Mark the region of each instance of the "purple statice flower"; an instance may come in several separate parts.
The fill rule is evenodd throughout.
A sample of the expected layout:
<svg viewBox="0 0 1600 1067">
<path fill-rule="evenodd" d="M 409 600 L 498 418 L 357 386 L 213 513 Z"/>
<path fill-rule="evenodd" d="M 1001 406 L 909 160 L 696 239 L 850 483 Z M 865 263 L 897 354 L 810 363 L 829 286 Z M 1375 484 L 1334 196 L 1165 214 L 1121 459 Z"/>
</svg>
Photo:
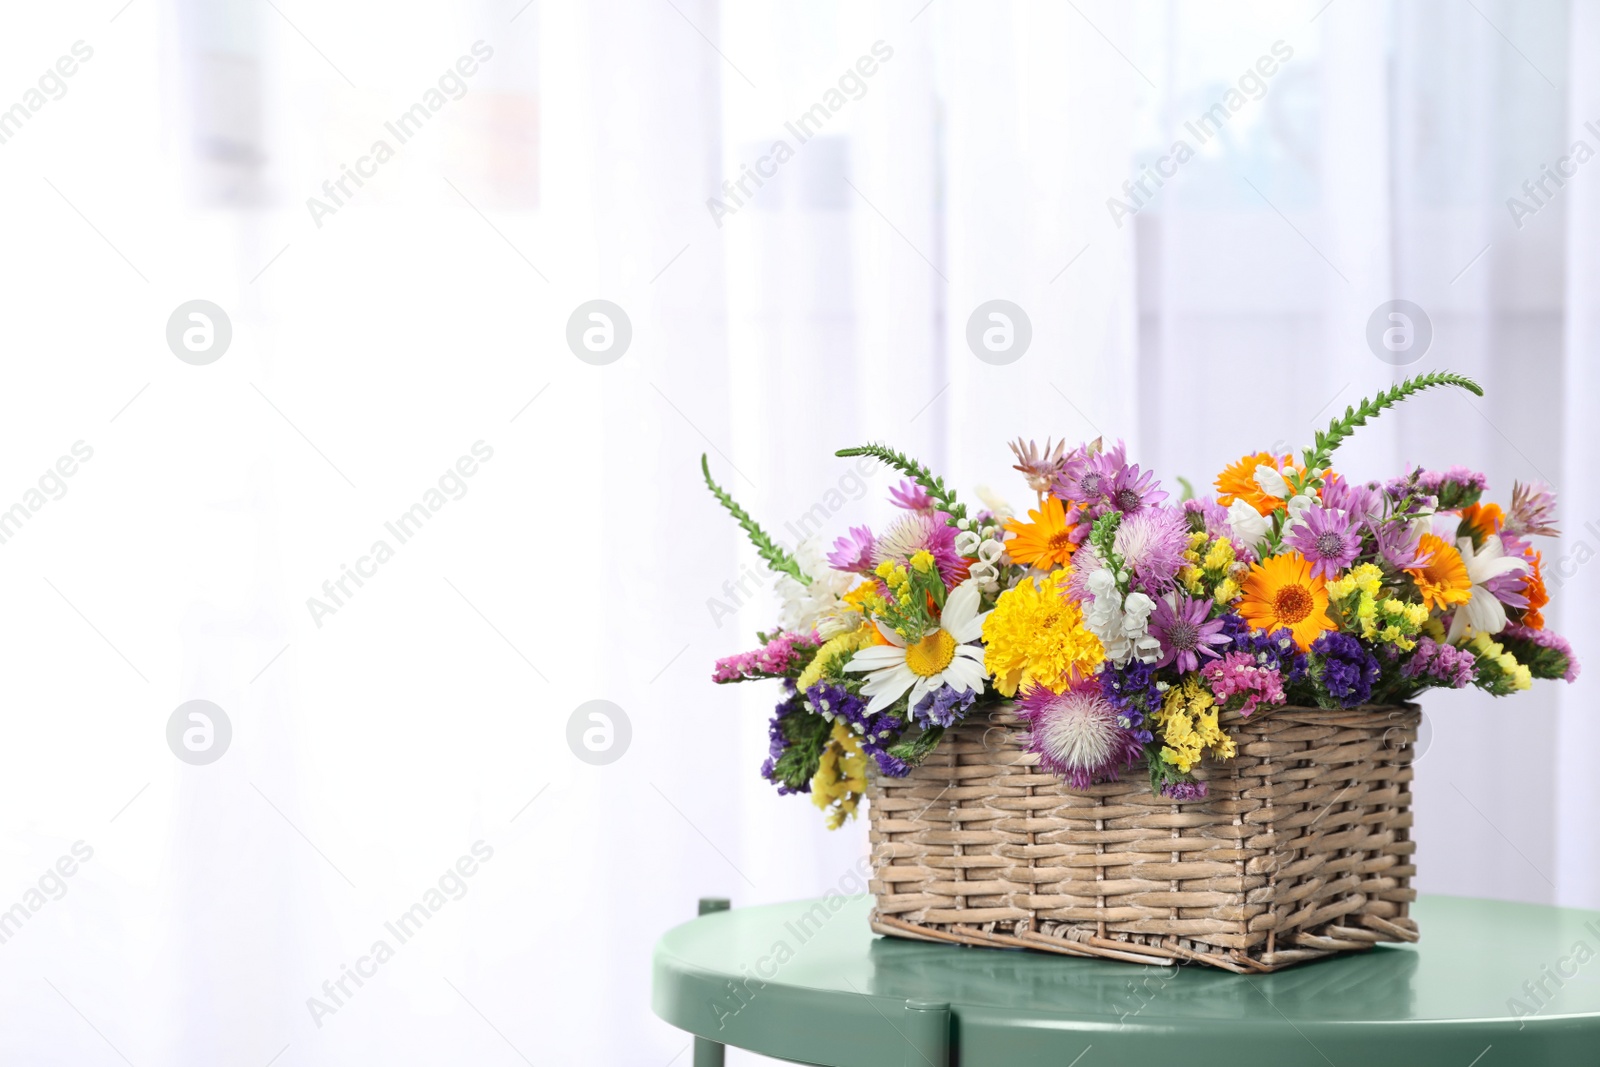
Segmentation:
<svg viewBox="0 0 1600 1067">
<path fill-rule="evenodd" d="M 1353 528 L 1346 513 L 1318 504 L 1313 504 L 1303 512 L 1304 521 L 1295 527 L 1288 540 L 1311 564 L 1311 574 L 1331 580 L 1352 563 L 1360 552 L 1361 540 L 1358 530 Z"/>
<path fill-rule="evenodd" d="M 769 755 L 762 765 L 760 773 L 763 777 L 777 786 L 779 795 L 810 792 L 810 782 L 806 781 L 797 788 L 792 788 L 776 774 L 776 764 L 790 746 L 790 741 L 785 730 L 785 721 L 790 715 L 803 708 L 803 702 L 795 695 L 792 681 L 785 681 L 786 697 L 776 706 L 774 714 L 769 724 Z"/>
<path fill-rule="evenodd" d="M 1450 688 L 1465 688 L 1475 681 L 1477 673 L 1477 658 L 1472 652 L 1447 644 L 1437 642 L 1425 636 L 1418 640 L 1415 650 L 1401 669 L 1402 677 L 1416 680 L 1426 685 Z"/>
<path fill-rule="evenodd" d="M 935 510 L 934 500 L 925 489 L 914 481 L 907 479 L 901 481 L 898 485 L 890 488 L 889 493 L 892 502 L 895 506 L 908 511 L 931 512 Z"/>
<path fill-rule="evenodd" d="M 1177 801 L 1193 801 L 1203 799 L 1208 795 L 1208 784 L 1200 781 L 1173 781 L 1163 784 L 1161 791 L 1161 796 Z"/>
<path fill-rule="evenodd" d="M 1159 504 L 1167 498 L 1168 494 L 1160 488 L 1159 482 L 1152 471 L 1142 471 L 1137 463 L 1118 470 L 1110 483 L 1107 494 L 1110 506 L 1127 517 L 1135 514 L 1146 508 Z"/>
<path fill-rule="evenodd" d="M 884 711 L 869 715 L 867 701 L 841 685 L 824 682 L 806 688 L 802 698 L 806 708 L 830 722 L 842 722 L 855 734 L 864 752 L 875 760 L 881 772 L 890 777 L 904 777 L 911 770 L 908 764 L 888 752 L 887 748 L 899 735 L 906 725 L 899 717 Z"/>
<path fill-rule="evenodd" d="M 911 719 L 919 725 L 948 727 L 961 720 L 978 697 L 978 690 L 957 690 L 947 685 L 929 692 L 911 710 Z"/>
<path fill-rule="evenodd" d="M 1385 487 L 1387 494 L 1398 502 L 1408 496 L 1433 498 L 1432 507 L 1439 510 L 1454 511 L 1476 502 L 1487 487 L 1487 477 L 1481 472 L 1474 471 L 1462 466 L 1454 466 L 1445 471 L 1434 471 L 1417 468 L 1407 475 L 1391 480 Z"/>
<path fill-rule="evenodd" d="M 1040 685 L 1025 695 L 1017 703 L 1017 716 L 1030 726 L 1026 749 L 1039 755 L 1041 767 L 1067 780 L 1074 788 L 1083 789 L 1099 782 L 1115 780 L 1119 772 L 1135 765 L 1143 756 L 1144 746 L 1135 733 L 1119 723 L 1117 712 L 1093 680 L 1077 680 L 1060 694 Z"/>
<path fill-rule="evenodd" d="M 1161 692 L 1157 687 L 1154 665 L 1131 658 L 1126 665 L 1119 667 L 1108 665 L 1096 676 L 1102 695 L 1117 713 L 1119 724 L 1133 731 L 1137 739 L 1143 744 L 1149 743 L 1154 735 L 1145 727 L 1146 713 L 1160 707 L 1162 699 Z"/>
<path fill-rule="evenodd" d="M 1299 649 L 1290 630 L 1283 628 L 1270 633 L 1252 630 L 1244 619 L 1236 613 L 1230 612 L 1222 617 L 1223 626 L 1222 631 L 1233 640 L 1230 650 L 1249 653 L 1258 665 L 1278 672 L 1285 688 L 1296 685 L 1305 678 L 1307 669 L 1306 657 Z"/>
<path fill-rule="evenodd" d="M 1538 649 L 1560 658 L 1554 668 L 1561 671 L 1563 679 L 1569 683 L 1576 682 L 1581 670 L 1579 662 L 1568 640 L 1559 634 L 1547 629 L 1535 629 L 1513 622 L 1497 635 L 1496 639 L 1513 651 L 1519 662 L 1528 663 L 1541 658 Z M 1511 646 L 1525 644 L 1530 647 L 1530 653 Z M 1547 676 L 1536 672 L 1535 677 Z"/>
<path fill-rule="evenodd" d="M 1341 707 L 1352 708 L 1370 702 L 1373 686 L 1378 679 L 1381 669 L 1376 657 L 1353 635 L 1329 630 L 1313 641 L 1308 658 L 1311 674 L 1321 684 L 1321 688 Z"/>
<path fill-rule="evenodd" d="M 918 551 L 927 550 L 933 557 L 937 568 L 946 585 L 952 587 L 966 577 L 968 563 L 955 549 L 956 530 L 948 523 L 949 516 L 943 512 L 909 511 L 897 519 L 874 543 L 872 559 L 873 568 L 887 560 L 908 564 L 911 557 Z"/>
<path fill-rule="evenodd" d="M 1219 654 L 1214 646 L 1230 645 L 1232 638 L 1221 632 L 1224 625 L 1222 619 L 1208 619 L 1211 603 L 1208 599 L 1192 599 L 1179 593 L 1156 599 L 1148 630 L 1160 643 L 1162 655 L 1155 665 L 1159 668 L 1174 664 L 1181 674 L 1197 670 L 1202 658 L 1217 658 Z"/>
<path fill-rule="evenodd" d="M 838 571 L 868 575 L 872 573 L 875 541 L 869 526 L 851 527 L 848 535 L 837 538 L 830 553 L 826 557 L 829 566 Z"/>
<path fill-rule="evenodd" d="M 1249 716 L 1259 705 L 1276 706 L 1286 702 L 1282 676 L 1276 668 L 1259 665 L 1250 653 L 1239 651 L 1229 651 L 1217 662 L 1210 663 L 1202 669 L 1201 674 L 1218 700 L 1224 703 L 1237 696 L 1244 699 L 1239 711 L 1242 716 Z"/>
<path fill-rule="evenodd" d="M 1559 537 L 1559 531 L 1553 522 L 1556 503 L 1555 493 L 1544 482 L 1536 482 L 1529 485 L 1514 482 L 1511 507 L 1505 523 L 1505 530 L 1511 533 L 1527 536 Z"/>
<path fill-rule="evenodd" d="M 787 675 L 798 665 L 802 650 L 817 648 L 822 642 L 816 633 L 803 634 L 787 630 L 772 637 L 762 648 L 717 659 L 714 669 L 713 680 L 718 683 L 726 683 Z"/>
<path fill-rule="evenodd" d="M 1183 553 L 1188 547 L 1188 529 L 1181 510 L 1171 507 L 1151 507 L 1129 514 L 1118 526 L 1113 543 L 1117 555 L 1121 557 L 1132 576 L 1132 587 L 1153 596 L 1172 588 L 1177 575 L 1184 565 Z"/>
</svg>

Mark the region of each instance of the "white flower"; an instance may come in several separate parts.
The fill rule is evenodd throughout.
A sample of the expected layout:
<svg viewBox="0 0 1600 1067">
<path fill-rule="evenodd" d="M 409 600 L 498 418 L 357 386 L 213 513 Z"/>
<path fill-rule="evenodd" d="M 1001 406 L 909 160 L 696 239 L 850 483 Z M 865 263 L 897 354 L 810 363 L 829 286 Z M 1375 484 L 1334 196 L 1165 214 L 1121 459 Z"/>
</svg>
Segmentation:
<svg viewBox="0 0 1600 1067">
<path fill-rule="evenodd" d="M 1093 597 L 1084 614 L 1084 626 L 1101 641 L 1108 658 L 1119 668 L 1135 657 L 1142 662 L 1153 662 L 1160 658 L 1160 643 L 1148 631 L 1149 618 L 1154 609 L 1154 601 L 1143 593 L 1137 591 L 1129 594 L 1124 602 L 1110 568 L 1101 567 L 1089 575 L 1085 582 Z"/>
<path fill-rule="evenodd" d="M 815 629 L 826 638 L 842 632 L 835 624 L 851 610 L 839 598 L 852 587 L 855 577 L 851 574 L 834 570 L 827 564 L 820 540 L 809 538 L 799 543 L 794 554 L 802 572 L 811 579 L 808 585 L 787 574 L 780 574 L 775 587 L 781 599 L 780 622 L 786 630 L 808 633 Z"/>
<path fill-rule="evenodd" d="M 1292 491 L 1282 474 L 1274 468 L 1264 464 L 1255 467 L 1254 481 L 1268 495 L 1282 499 L 1290 496 Z"/>
<path fill-rule="evenodd" d="M 971 644 L 981 638 L 983 622 L 988 613 L 979 613 L 980 594 L 976 583 L 968 579 L 955 588 L 946 600 L 938 628 L 908 646 L 904 638 L 880 623 L 877 629 L 891 644 L 887 646 L 871 646 L 856 652 L 844 670 L 866 674 L 861 692 L 871 698 L 866 711 L 870 715 L 883 710 L 909 691 L 908 706 L 913 708 L 929 693 L 945 686 L 964 692 L 983 692 L 985 681 L 982 646 Z"/>
<path fill-rule="evenodd" d="M 964 528 L 954 537 L 953 546 L 956 552 L 964 557 L 973 557 L 977 552 L 978 547 L 982 540 L 978 533 Z M 964 518 L 962 522 L 968 522 Z"/>
<path fill-rule="evenodd" d="M 1529 566 L 1524 559 L 1505 556 L 1503 541 L 1497 534 L 1485 537 L 1482 547 L 1475 549 L 1471 538 L 1459 538 L 1458 547 L 1472 583 L 1471 600 L 1455 609 L 1447 639 L 1450 643 L 1479 632 L 1494 635 L 1504 629 L 1508 621 L 1504 605 L 1484 584 L 1491 580 L 1514 571 L 1527 571 Z"/>
<path fill-rule="evenodd" d="M 1229 507 L 1227 521 L 1234 536 L 1248 547 L 1254 548 L 1266 539 L 1270 531 L 1270 525 L 1266 517 L 1262 516 L 1254 507 L 1245 501 L 1236 498 Z"/>
<path fill-rule="evenodd" d="M 976 490 L 976 494 L 990 512 L 998 519 L 1002 520 L 1012 518 L 1014 513 L 1010 505 L 1001 497 L 986 486 L 979 486 Z"/>
<path fill-rule="evenodd" d="M 1283 533 L 1286 534 L 1291 530 L 1305 521 L 1305 513 L 1314 502 L 1310 496 L 1302 494 L 1291 497 L 1287 502 L 1287 509 L 1288 517 L 1283 527 Z"/>
</svg>

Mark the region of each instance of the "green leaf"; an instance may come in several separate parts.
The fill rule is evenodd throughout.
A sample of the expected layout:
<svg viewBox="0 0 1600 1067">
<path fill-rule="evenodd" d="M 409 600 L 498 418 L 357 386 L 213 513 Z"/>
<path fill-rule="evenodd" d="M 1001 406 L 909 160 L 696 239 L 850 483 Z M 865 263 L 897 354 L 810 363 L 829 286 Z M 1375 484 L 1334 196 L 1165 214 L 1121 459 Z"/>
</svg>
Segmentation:
<svg viewBox="0 0 1600 1067">
<path fill-rule="evenodd" d="M 1441 385 L 1451 385 L 1465 389 L 1478 396 L 1484 395 L 1481 386 L 1468 377 L 1445 371 L 1440 371 L 1416 376 L 1347 409 L 1344 415 L 1332 420 L 1327 430 L 1317 432 L 1313 448 L 1305 449 L 1302 453 L 1306 469 L 1318 468 L 1326 469 L 1331 461 L 1331 455 L 1343 441 L 1351 435 L 1356 427 L 1364 425 L 1368 419 L 1426 389 Z"/>
<path fill-rule="evenodd" d="M 966 506 L 956 502 L 954 492 L 946 487 L 941 478 L 935 478 L 926 466 L 901 453 L 879 444 L 868 445 L 842 449 L 835 453 L 839 457 L 872 456 L 904 473 L 926 491 L 940 510 L 948 513 L 952 524 L 966 516 Z"/>
<path fill-rule="evenodd" d="M 912 766 L 917 766 L 937 747 L 945 732 L 943 727 L 934 726 L 924 729 L 917 737 L 910 739 L 903 739 L 888 747 L 886 752 Z"/>
<path fill-rule="evenodd" d="M 774 542 L 747 512 L 743 510 L 731 496 L 715 482 L 710 474 L 707 455 L 702 453 L 702 469 L 705 481 L 712 492 L 745 531 L 758 553 L 773 571 L 790 575 L 803 584 L 809 584 L 811 579 L 802 572 L 797 561 Z"/>
</svg>

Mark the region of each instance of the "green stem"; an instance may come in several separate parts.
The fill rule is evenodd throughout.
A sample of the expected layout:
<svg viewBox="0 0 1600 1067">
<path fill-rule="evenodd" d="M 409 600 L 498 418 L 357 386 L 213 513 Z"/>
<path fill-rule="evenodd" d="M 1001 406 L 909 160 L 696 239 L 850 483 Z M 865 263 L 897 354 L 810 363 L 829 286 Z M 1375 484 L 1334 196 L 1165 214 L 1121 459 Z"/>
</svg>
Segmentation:
<svg viewBox="0 0 1600 1067">
<path fill-rule="evenodd" d="M 884 445 L 871 444 L 838 450 L 835 456 L 844 457 L 871 456 L 901 471 L 927 492 L 939 510 L 948 513 L 952 524 L 966 516 L 966 506 L 956 502 L 954 492 L 948 489 L 941 478 L 935 478 L 926 466 Z"/>
<path fill-rule="evenodd" d="M 1327 469 L 1333 452 L 1359 426 L 1364 425 L 1369 418 L 1425 389 L 1440 385 L 1451 385 L 1463 388 L 1481 397 L 1484 391 L 1474 380 L 1462 375 L 1441 371 L 1414 377 L 1347 409 L 1343 416 L 1334 418 L 1326 431 L 1320 431 L 1316 434 L 1314 446 L 1303 451 L 1305 469 Z"/>
<path fill-rule="evenodd" d="M 707 455 L 702 453 L 702 470 L 706 484 L 719 501 L 735 519 L 746 533 L 760 556 L 773 571 L 790 575 L 803 584 L 810 584 L 810 578 L 803 573 L 797 561 L 774 542 L 751 516 L 740 507 L 727 491 L 721 488 L 710 475 Z"/>
</svg>

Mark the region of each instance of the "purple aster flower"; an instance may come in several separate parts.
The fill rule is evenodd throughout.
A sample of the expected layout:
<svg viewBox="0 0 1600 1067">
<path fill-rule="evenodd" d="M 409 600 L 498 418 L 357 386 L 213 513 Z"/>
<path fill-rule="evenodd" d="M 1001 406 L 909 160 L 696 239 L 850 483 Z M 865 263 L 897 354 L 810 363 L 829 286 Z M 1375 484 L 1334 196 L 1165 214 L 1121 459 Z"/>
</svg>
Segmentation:
<svg viewBox="0 0 1600 1067">
<path fill-rule="evenodd" d="M 935 508 L 935 503 L 927 491 L 914 481 L 908 479 L 900 481 L 899 485 L 890 488 L 889 493 L 893 505 L 906 510 L 920 512 L 932 512 Z"/>
<path fill-rule="evenodd" d="M 1041 494 L 1051 491 L 1061 473 L 1066 461 L 1064 455 L 1066 440 L 1053 443 L 1048 439 L 1046 444 L 1041 450 L 1036 441 L 1019 439 L 1009 445 L 1018 461 L 1013 468 L 1023 474 L 1030 488 Z"/>
<path fill-rule="evenodd" d="M 1125 444 L 1120 441 L 1111 451 L 1103 451 L 1098 441 L 1077 448 L 1065 458 L 1056 485 L 1056 495 L 1064 499 L 1085 504 L 1099 503 L 1107 494 L 1112 479 L 1125 462 Z"/>
<path fill-rule="evenodd" d="M 911 711 L 912 720 L 924 726 L 934 726 L 949 727 L 960 720 L 978 697 L 978 690 L 957 690 L 946 684 L 926 694 Z"/>
<path fill-rule="evenodd" d="M 1170 589 L 1184 564 L 1183 552 L 1188 548 L 1188 528 L 1182 512 L 1175 507 L 1152 507 L 1140 510 L 1126 517 L 1119 525 L 1114 538 L 1113 547 L 1134 577 L 1133 586 L 1143 592 L 1154 595 Z"/>
<path fill-rule="evenodd" d="M 826 556 L 829 566 L 838 571 L 868 575 L 872 574 L 875 541 L 869 527 L 851 527 L 848 535 L 837 538 L 830 553 Z"/>
<path fill-rule="evenodd" d="M 1380 666 L 1375 656 L 1353 635 L 1329 630 L 1313 641 L 1308 657 L 1310 674 L 1319 682 L 1321 687 L 1340 707 L 1351 708 L 1370 702 L 1373 686 L 1380 674 Z"/>
<path fill-rule="evenodd" d="M 1119 771 L 1133 767 L 1143 756 L 1144 746 L 1133 731 L 1121 725 L 1115 708 L 1101 693 L 1099 685 L 1092 680 L 1079 680 L 1059 694 L 1038 686 L 1018 701 L 1017 715 L 1030 726 L 1027 749 L 1038 754 L 1043 768 L 1067 780 L 1074 788 L 1082 789 L 1098 782 L 1116 780 Z"/>
<path fill-rule="evenodd" d="M 1318 504 L 1312 504 L 1303 514 L 1304 522 L 1296 526 L 1288 539 L 1312 565 L 1310 573 L 1332 580 L 1355 560 L 1361 549 L 1361 538 L 1344 513 Z"/>
<path fill-rule="evenodd" d="M 1216 658 L 1219 654 L 1214 647 L 1231 644 L 1231 637 L 1221 632 L 1224 625 L 1222 619 L 1207 620 L 1212 602 L 1175 594 L 1169 597 L 1157 598 L 1149 624 L 1149 631 L 1160 643 L 1162 655 L 1155 665 L 1159 668 L 1174 664 L 1181 674 L 1198 670 L 1201 658 Z"/>
<path fill-rule="evenodd" d="M 1107 495 L 1111 506 L 1126 516 L 1138 513 L 1142 509 L 1156 505 L 1165 500 L 1168 494 L 1160 488 L 1159 483 L 1151 471 L 1142 472 L 1137 463 L 1123 468 L 1116 473 L 1108 489 Z"/>
<path fill-rule="evenodd" d="M 1374 532 L 1379 551 L 1385 561 L 1396 570 L 1423 568 L 1431 559 L 1433 553 L 1421 551 L 1421 529 L 1413 530 L 1409 522 L 1403 519 L 1391 519 L 1372 523 L 1371 528 Z"/>
<path fill-rule="evenodd" d="M 1380 498 L 1376 482 L 1369 485 L 1357 485 L 1336 474 L 1330 474 L 1326 479 L 1319 495 L 1323 507 L 1345 512 L 1353 524 L 1357 525 L 1376 516 L 1379 511 Z"/>
</svg>

